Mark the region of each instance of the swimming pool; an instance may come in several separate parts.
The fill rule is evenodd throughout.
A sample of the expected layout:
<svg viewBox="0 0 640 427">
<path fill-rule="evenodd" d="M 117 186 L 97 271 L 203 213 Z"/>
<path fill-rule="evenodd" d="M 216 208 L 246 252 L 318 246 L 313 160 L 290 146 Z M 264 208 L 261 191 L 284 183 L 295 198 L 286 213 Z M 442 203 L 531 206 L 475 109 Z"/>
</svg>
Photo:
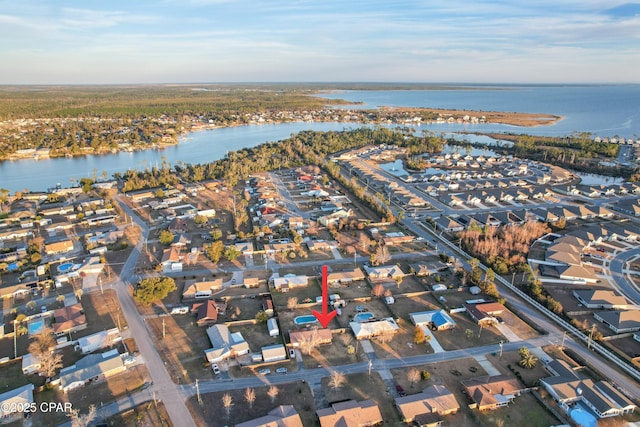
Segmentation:
<svg viewBox="0 0 640 427">
<path fill-rule="evenodd" d="M 59 265 L 57 269 L 59 273 L 67 273 L 72 268 L 74 264 L 69 262 Z"/>
<path fill-rule="evenodd" d="M 575 406 L 570 412 L 571 417 L 579 426 L 584 427 L 597 427 L 597 418 L 586 408 L 579 402 Z"/>
<path fill-rule="evenodd" d="M 306 315 L 302 316 L 299 316 L 294 319 L 295 324 L 299 326 L 307 324 L 310 324 L 318 322 L 317 318 L 313 315 Z"/>
<path fill-rule="evenodd" d="M 29 322 L 27 326 L 29 335 L 33 335 L 38 333 L 42 331 L 44 328 L 44 319 L 40 318 Z"/>
<path fill-rule="evenodd" d="M 361 312 L 363 313 L 358 313 L 354 316 L 353 320 L 356 322 L 365 322 L 369 320 L 374 317 L 374 314 L 370 312 Z"/>
</svg>

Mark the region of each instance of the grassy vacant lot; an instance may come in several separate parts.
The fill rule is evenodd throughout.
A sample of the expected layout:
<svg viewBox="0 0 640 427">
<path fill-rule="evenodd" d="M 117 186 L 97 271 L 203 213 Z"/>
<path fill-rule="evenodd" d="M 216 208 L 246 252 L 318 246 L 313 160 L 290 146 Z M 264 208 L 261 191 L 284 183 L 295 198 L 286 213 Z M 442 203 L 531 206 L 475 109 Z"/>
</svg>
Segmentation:
<svg viewBox="0 0 640 427">
<path fill-rule="evenodd" d="M 310 279 L 308 282 L 308 286 L 292 289 L 288 292 L 280 292 L 276 291 L 272 292 L 273 303 L 278 307 L 286 307 L 288 299 L 292 297 L 297 298 L 299 304 L 308 298 L 314 302 L 317 296 L 321 296 L 321 288 L 317 279 Z"/>
<path fill-rule="evenodd" d="M 173 380 L 178 383 L 187 383 L 194 382 L 196 378 L 205 379 L 212 378 L 211 369 L 204 367 L 204 350 L 211 347 L 205 328 L 197 326 L 192 315 L 176 315 L 151 318 L 147 319 L 147 323 L 151 328 L 155 337 L 156 347 L 161 357 L 166 363 L 167 368 Z M 163 320 L 164 324 L 165 337 L 163 339 Z"/>
<path fill-rule="evenodd" d="M 173 425 L 162 402 L 155 403 L 150 401 L 125 412 L 109 417 L 105 422 L 110 426 L 135 427 L 142 426 L 165 427 L 172 427 Z"/>
<path fill-rule="evenodd" d="M 272 402 L 271 398 L 267 395 L 268 387 L 254 388 L 256 398 L 253 406 L 249 407 L 244 397 L 245 389 L 228 391 L 233 403 L 227 418 L 222 402 L 223 393 L 210 393 L 201 395 L 202 405 L 199 404 L 195 395 L 186 402 L 197 426 L 217 427 L 236 424 L 264 416 L 270 411 L 280 405 L 293 405 L 300 416 L 304 426 L 315 426 L 319 425 L 315 411 L 314 398 L 307 384 L 284 384 L 278 386 L 278 395 Z"/>
<path fill-rule="evenodd" d="M 334 389 L 328 385 L 330 378 L 328 377 L 323 378 L 322 384 L 326 399 L 329 403 L 342 401 L 346 399 L 352 399 L 358 401 L 370 399 L 374 400 L 378 404 L 385 426 L 401 426 L 406 425 L 400 421 L 400 415 L 396 409 L 386 384 L 381 379 L 378 374 L 374 372 L 371 377 L 366 373 L 355 374 L 346 376 L 346 381 L 344 385 L 338 389 Z"/>
<path fill-rule="evenodd" d="M 349 332 L 342 334 L 334 334 L 332 344 L 328 345 L 323 345 L 313 349 L 310 355 L 303 352 L 303 363 L 305 368 L 315 368 L 320 365 L 325 366 L 330 366 L 360 362 L 366 360 L 366 356 L 362 349 L 362 347 Z M 354 346 L 355 354 L 349 354 L 347 350 L 349 346 Z"/>
<path fill-rule="evenodd" d="M 522 368 L 518 364 L 520 357 L 517 351 L 513 351 L 511 352 L 504 352 L 501 359 L 499 355 L 487 354 L 487 358 L 502 374 L 509 375 L 515 375 L 508 369 L 508 365 L 511 365 L 512 369 L 520 372 L 524 383 L 523 385 L 532 386 L 541 378 L 550 376 L 549 372 L 545 370 L 542 361 L 539 361 L 535 368 L 531 369 Z"/>
<path fill-rule="evenodd" d="M 98 408 L 102 403 L 106 403 L 131 394 L 135 392 L 143 386 L 145 382 L 151 381 L 149 375 L 146 369 L 143 365 L 137 365 L 124 372 L 102 381 L 96 383 L 92 383 L 65 394 L 56 388 L 36 393 L 34 393 L 34 400 L 39 405 L 43 402 L 71 402 L 74 409 L 78 409 L 82 413 L 86 413 L 90 405 L 96 405 Z M 33 425 L 37 425 L 43 427 L 56 426 L 64 422 L 69 419 L 62 413 L 45 413 L 38 411 L 33 416 Z"/>
</svg>

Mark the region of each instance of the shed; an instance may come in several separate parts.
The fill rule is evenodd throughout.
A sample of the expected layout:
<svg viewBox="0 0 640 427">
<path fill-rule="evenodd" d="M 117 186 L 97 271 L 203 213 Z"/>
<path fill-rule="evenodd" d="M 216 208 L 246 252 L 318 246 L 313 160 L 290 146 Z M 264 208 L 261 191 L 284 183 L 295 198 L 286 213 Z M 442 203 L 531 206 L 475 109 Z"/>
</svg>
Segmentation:
<svg viewBox="0 0 640 427">
<path fill-rule="evenodd" d="M 267 320 L 267 325 L 270 337 L 275 337 L 279 335 L 279 330 L 278 326 L 277 321 L 275 318 L 271 318 Z"/>
</svg>

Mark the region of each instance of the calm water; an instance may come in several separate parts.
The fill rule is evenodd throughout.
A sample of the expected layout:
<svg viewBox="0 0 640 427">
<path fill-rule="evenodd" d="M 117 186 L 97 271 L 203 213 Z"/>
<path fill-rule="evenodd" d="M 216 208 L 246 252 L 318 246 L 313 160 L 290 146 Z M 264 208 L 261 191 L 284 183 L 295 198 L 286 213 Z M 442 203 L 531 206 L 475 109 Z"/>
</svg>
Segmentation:
<svg viewBox="0 0 640 427">
<path fill-rule="evenodd" d="M 539 113 L 545 113 L 563 116 L 563 120 L 554 125 L 526 129 L 526 133 L 541 135 L 562 136 L 577 131 L 586 131 L 596 135 L 612 137 L 616 135 L 627 138 L 640 137 L 640 85 L 548 86 L 492 86 L 468 87 L 458 90 L 425 90 L 383 91 L 343 91 L 319 95 L 328 99 L 344 99 L 355 102 L 365 102 L 358 108 L 376 108 L 382 106 L 429 107 L 449 109 Z M 437 132 L 444 131 L 475 130 L 505 132 L 522 132 L 522 128 L 500 125 L 467 125 L 433 124 L 426 127 Z"/>
<path fill-rule="evenodd" d="M 465 131 L 511 132 L 558 136 L 567 135 L 577 131 L 587 131 L 599 136 L 640 137 L 640 85 L 621 85 L 617 86 L 506 86 L 464 90 L 395 91 L 349 91 L 319 95 L 329 99 L 342 99 L 365 102 L 365 109 L 384 105 L 391 106 L 425 107 L 545 113 L 560 115 L 566 118 L 555 125 L 528 128 L 500 125 L 429 124 L 414 128 L 419 132 L 426 130 L 439 134 Z M 303 130 L 327 131 L 358 127 L 352 123 L 304 123 L 272 125 L 252 125 L 191 133 L 178 145 L 164 149 L 73 158 L 64 158 L 34 161 L 26 160 L 0 163 L 0 187 L 15 191 L 27 189 L 35 191 L 45 190 L 58 184 L 66 186 L 83 177 L 102 176 L 133 169 L 141 169 L 162 163 L 163 158 L 172 165 L 180 161 L 186 163 L 206 163 L 222 158 L 229 151 L 258 145 L 265 142 L 281 140 Z M 491 142 L 485 138 L 462 134 L 457 138 L 471 141 Z"/>
</svg>

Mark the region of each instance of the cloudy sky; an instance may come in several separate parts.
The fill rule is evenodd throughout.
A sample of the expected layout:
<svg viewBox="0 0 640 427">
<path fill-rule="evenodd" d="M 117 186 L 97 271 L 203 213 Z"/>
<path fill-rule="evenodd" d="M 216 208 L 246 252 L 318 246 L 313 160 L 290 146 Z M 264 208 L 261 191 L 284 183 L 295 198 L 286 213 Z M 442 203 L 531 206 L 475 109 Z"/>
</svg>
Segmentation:
<svg viewBox="0 0 640 427">
<path fill-rule="evenodd" d="M 102 1 L 0 0 L 0 84 L 58 84 L 211 82 L 449 82 L 526 83 L 640 83 L 640 3 L 624 3 L 613 0 L 536 0 L 532 2 L 508 0 L 386 1 L 312 0 L 158 0 L 106 0 Z"/>
</svg>

